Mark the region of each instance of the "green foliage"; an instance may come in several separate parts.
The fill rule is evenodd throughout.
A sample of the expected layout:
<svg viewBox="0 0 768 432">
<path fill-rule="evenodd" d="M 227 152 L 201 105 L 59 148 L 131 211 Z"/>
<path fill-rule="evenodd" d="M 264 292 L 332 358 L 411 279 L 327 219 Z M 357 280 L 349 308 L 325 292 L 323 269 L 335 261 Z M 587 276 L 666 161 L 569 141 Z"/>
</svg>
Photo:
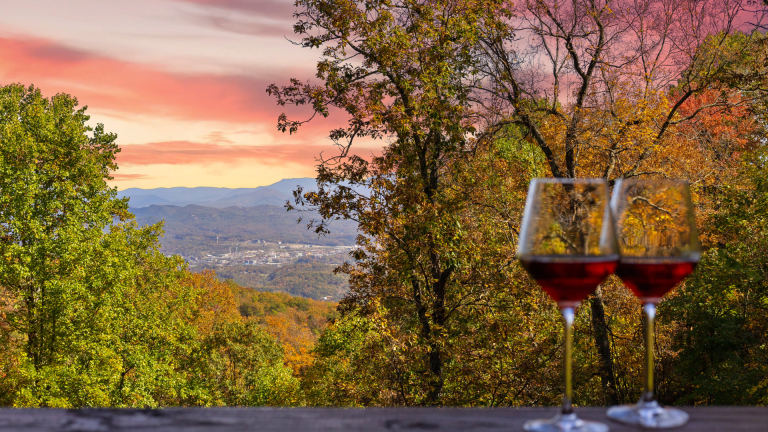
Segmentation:
<svg viewBox="0 0 768 432">
<path fill-rule="evenodd" d="M 330 300 L 339 301 L 348 290 L 348 278 L 344 275 L 333 273 L 336 266 L 312 262 L 298 262 L 279 266 L 227 266 L 217 268 L 217 275 L 221 278 L 230 279 L 240 285 L 260 291 L 289 294 L 293 296 L 299 296 L 321 301 L 325 296 Z"/>
<path fill-rule="evenodd" d="M 213 275 L 193 276 L 186 272 L 181 258 L 164 256 L 159 250 L 160 224 L 138 227 L 126 210 L 127 206 L 105 182 L 115 165 L 116 136 L 105 132 L 100 124 L 93 130 L 86 125 L 85 109 L 76 109 L 77 100 L 63 93 L 46 100 L 36 88 L 11 85 L 0 88 L 0 344 L 0 402 L 4 405 L 38 407 L 75 407 L 88 406 L 151 407 L 175 405 L 246 404 L 301 404 L 301 394 L 291 369 L 283 365 L 283 351 L 271 335 L 232 314 L 235 302 L 229 289 L 221 290 Z M 200 376 L 193 371 L 209 372 Z"/>
<path fill-rule="evenodd" d="M 355 313 L 351 313 L 340 318 L 325 331 L 318 341 L 314 351 L 318 358 L 307 372 L 302 383 L 309 405 L 320 406 L 335 406 L 356 407 L 376 405 L 391 405 L 390 399 L 398 399 L 397 388 L 386 385 L 395 381 L 390 375 L 396 372 L 387 366 L 387 357 L 383 352 L 385 348 L 383 340 L 384 336 L 372 321 Z"/>
<path fill-rule="evenodd" d="M 679 328 L 673 345 L 680 355 L 667 366 L 673 369 L 668 398 L 682 404 L 768 404 L 768 171 L 764 154 L 748 155 L 747 185 L 742 188 L 725 186 L 719 196 L 720 210 L 713 219 L 722 237 L 720 244 L 705 253 L 695 273 L 675 297 L 663 304 L 662 317 L 675 321 Z"/>
<path fill-rule="evenodd" d="M 293 375 L 292 370 L 284 365 L 283 347 L 256 322 L 235 322 L 218 325 L 212 334 L 202 342 L 203 348 L 209 355 L 200 361 L 202 370 L 195 374 L 212 394 L 212 402 L 218 405 L 241 406 L 257 406 L 268 405 L 295 406 L 303 404 L 303 395 L 299 387 L 299 382 Z"/>
</svg>

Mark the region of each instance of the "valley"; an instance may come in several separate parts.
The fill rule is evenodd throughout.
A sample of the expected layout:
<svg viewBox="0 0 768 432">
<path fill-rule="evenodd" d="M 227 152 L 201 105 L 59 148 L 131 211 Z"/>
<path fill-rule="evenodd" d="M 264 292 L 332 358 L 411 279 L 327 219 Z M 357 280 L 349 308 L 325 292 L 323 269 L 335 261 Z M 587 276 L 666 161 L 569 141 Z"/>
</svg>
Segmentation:
<svg viewBox="0 0 768 432">
<path fill-rule="evenodd" d="M 306 227 L 309 220 L 318 218 L 318 213 L 299 211 L 287 212 L 282 205 L 263 204 L 248 206 L 244 196 L 267 196 L 284 200 L 289 197 L 288 192 L 297 185 L 312 187 L 314 179 L 288 179 L 267 187 L 248 189 L 203 188 L 129 189 L 120 193 L 130 199 L 131 209 L 140 225 L 163 223 L 164 236 L 160 239 L 162 253 L 180 255 L 188 264 L 190 271 L 198 273 L 213 270 L 220 280 L 230 280 L 242 286 L 264 292 L 283 293 L 323 301 L 339 301 L 348 289 L 346 276 L 332 273 L 336 267 L 349 260 L 357 237 L 356 224 L 350 221 L 332 221 L 330 234 L 321 236 Z M 220 208 L 206 205 L 216 200 L 243 205 Z M 157 200 L 184 205 L 156 204 Z M 296 222 L 302 216 L 302 222 Z M 138 205 L 150 203 L 143 207 Z"/>
</svg>

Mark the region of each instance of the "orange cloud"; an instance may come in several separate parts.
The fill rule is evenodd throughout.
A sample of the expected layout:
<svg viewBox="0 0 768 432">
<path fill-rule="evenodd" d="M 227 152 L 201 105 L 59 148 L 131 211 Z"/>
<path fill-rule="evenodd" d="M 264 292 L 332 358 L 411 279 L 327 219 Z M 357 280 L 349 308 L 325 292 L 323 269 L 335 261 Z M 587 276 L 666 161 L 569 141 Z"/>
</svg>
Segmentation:
<svg viewBox="0 0 768 432">
<path fill-rule="evenodd" d="M 183 141 L 170 141 L 144 144 L 123 145 L 121 152 L 117 156 L 118 165 L 149 165 L 162 164 L 177 165 L 219 163 L 236 164 L 252 161 L 257 161 L 263 163 L 293 163 L 305 165 L 315 165 L 315 159 L 323 150 L 328 156 L 336 150 L 329 146 L 297 145 L 265 146 L 224 145 Z"/>
<path fill-rule="evenodd" d="M 124 174 L 112 173 L 113 179 L 110 181 L 123 181 L 142 180 L 150 179 L 154 178 L 144 174 Z"/>
</svg>

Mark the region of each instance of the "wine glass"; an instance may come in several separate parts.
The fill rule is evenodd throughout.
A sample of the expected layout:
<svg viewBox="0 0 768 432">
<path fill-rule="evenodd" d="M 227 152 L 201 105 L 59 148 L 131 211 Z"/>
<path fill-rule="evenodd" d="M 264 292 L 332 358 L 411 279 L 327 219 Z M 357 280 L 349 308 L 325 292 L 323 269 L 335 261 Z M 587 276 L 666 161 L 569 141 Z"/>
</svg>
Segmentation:
<svg viewBox="0 0 768 432">
<path fill-rule="evenodd" d="M 616 268 L 618 255 L 609 208 L 607 181 L 596 179 L 534 179 L 530 185 L 523 218 L 518 247 L 518 256 L 523 266 L 549 296 L 558 303 L 565 322 L 565 352 L 564 391 L 562 411 L 552 419 L 527 421 L 524 426 L 526 431 L 547 432 L 607 432 L 609 427 L 601 423 L 585 421 L 578 418 L 572 408 L 571 364 L 572 328 L 575 307 L 591 293 Z"/>
<path fill-rule="evenodd" d="M 642 302 L 646 319 L 645 336 L 645 375 L 644 390 L 638 404 L 612 407 L 606 412 L 609 418 L 618 422 L 650 428 L 670 428 L 684 425 L 688 420 L 688 414 L 681 410 L 661 407 L 654 398 L 654 328 L 655 306 L 663 296 L 691 273 L 695 268 L 700 257 L 700 249 L 688 182 L 665 180 L 632 180 L 617 180 L 614 189 L 611 204 L 620 257 L 616 273 Z"/>
</svg>

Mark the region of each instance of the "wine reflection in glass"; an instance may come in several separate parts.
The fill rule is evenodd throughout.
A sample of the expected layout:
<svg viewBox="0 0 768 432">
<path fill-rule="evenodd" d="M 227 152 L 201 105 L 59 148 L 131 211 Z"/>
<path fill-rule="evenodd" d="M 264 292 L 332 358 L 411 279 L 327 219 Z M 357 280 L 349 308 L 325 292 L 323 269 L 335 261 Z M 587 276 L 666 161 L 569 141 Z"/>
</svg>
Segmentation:
<svg viewBox="0 0 768 432">
<path fill-rule="evenodd" d="M 578 418 L 572 408 L 571 366 L 572 328 L 575 308 L 579 302 L 587 298 L 605 278 L 613 272 L 617 264 L 618 256 L 609 209 L 608 186 L 605 181 L 596 179 L 534 179 L 530 185 L 519 239 L 518 256 L 523 266 L 549 296 L 557 302 L 565 321 L 564 344 L 564 393 L 561 413 L 551 419 L 527 421 L 524 426 L 526 431 L 547 432 L 606 432 L 609 428 L 601 423 L 585 421 Z"/>
<path fill-rule="evenodd" d="M 622 423 L 641 426 L 645 428 L 670 428 L 684 425 L 688 420 L 688 414 L 680 410 L 661 407 L 654 398 L 654 320 L 657 304 L 663 296 L 694 271 L 700 257 L 700 248 L 688 182 L 669 180 L 618 180 L 614 187 L 611 204 L 620 257 L 616 273 L 624 283 L 642 302 L 646 319 L 645 332 L 645 369 L 644 390 L 637 404 L 612 407 L 607 412 L 608 418 Z"/>
</svg>

